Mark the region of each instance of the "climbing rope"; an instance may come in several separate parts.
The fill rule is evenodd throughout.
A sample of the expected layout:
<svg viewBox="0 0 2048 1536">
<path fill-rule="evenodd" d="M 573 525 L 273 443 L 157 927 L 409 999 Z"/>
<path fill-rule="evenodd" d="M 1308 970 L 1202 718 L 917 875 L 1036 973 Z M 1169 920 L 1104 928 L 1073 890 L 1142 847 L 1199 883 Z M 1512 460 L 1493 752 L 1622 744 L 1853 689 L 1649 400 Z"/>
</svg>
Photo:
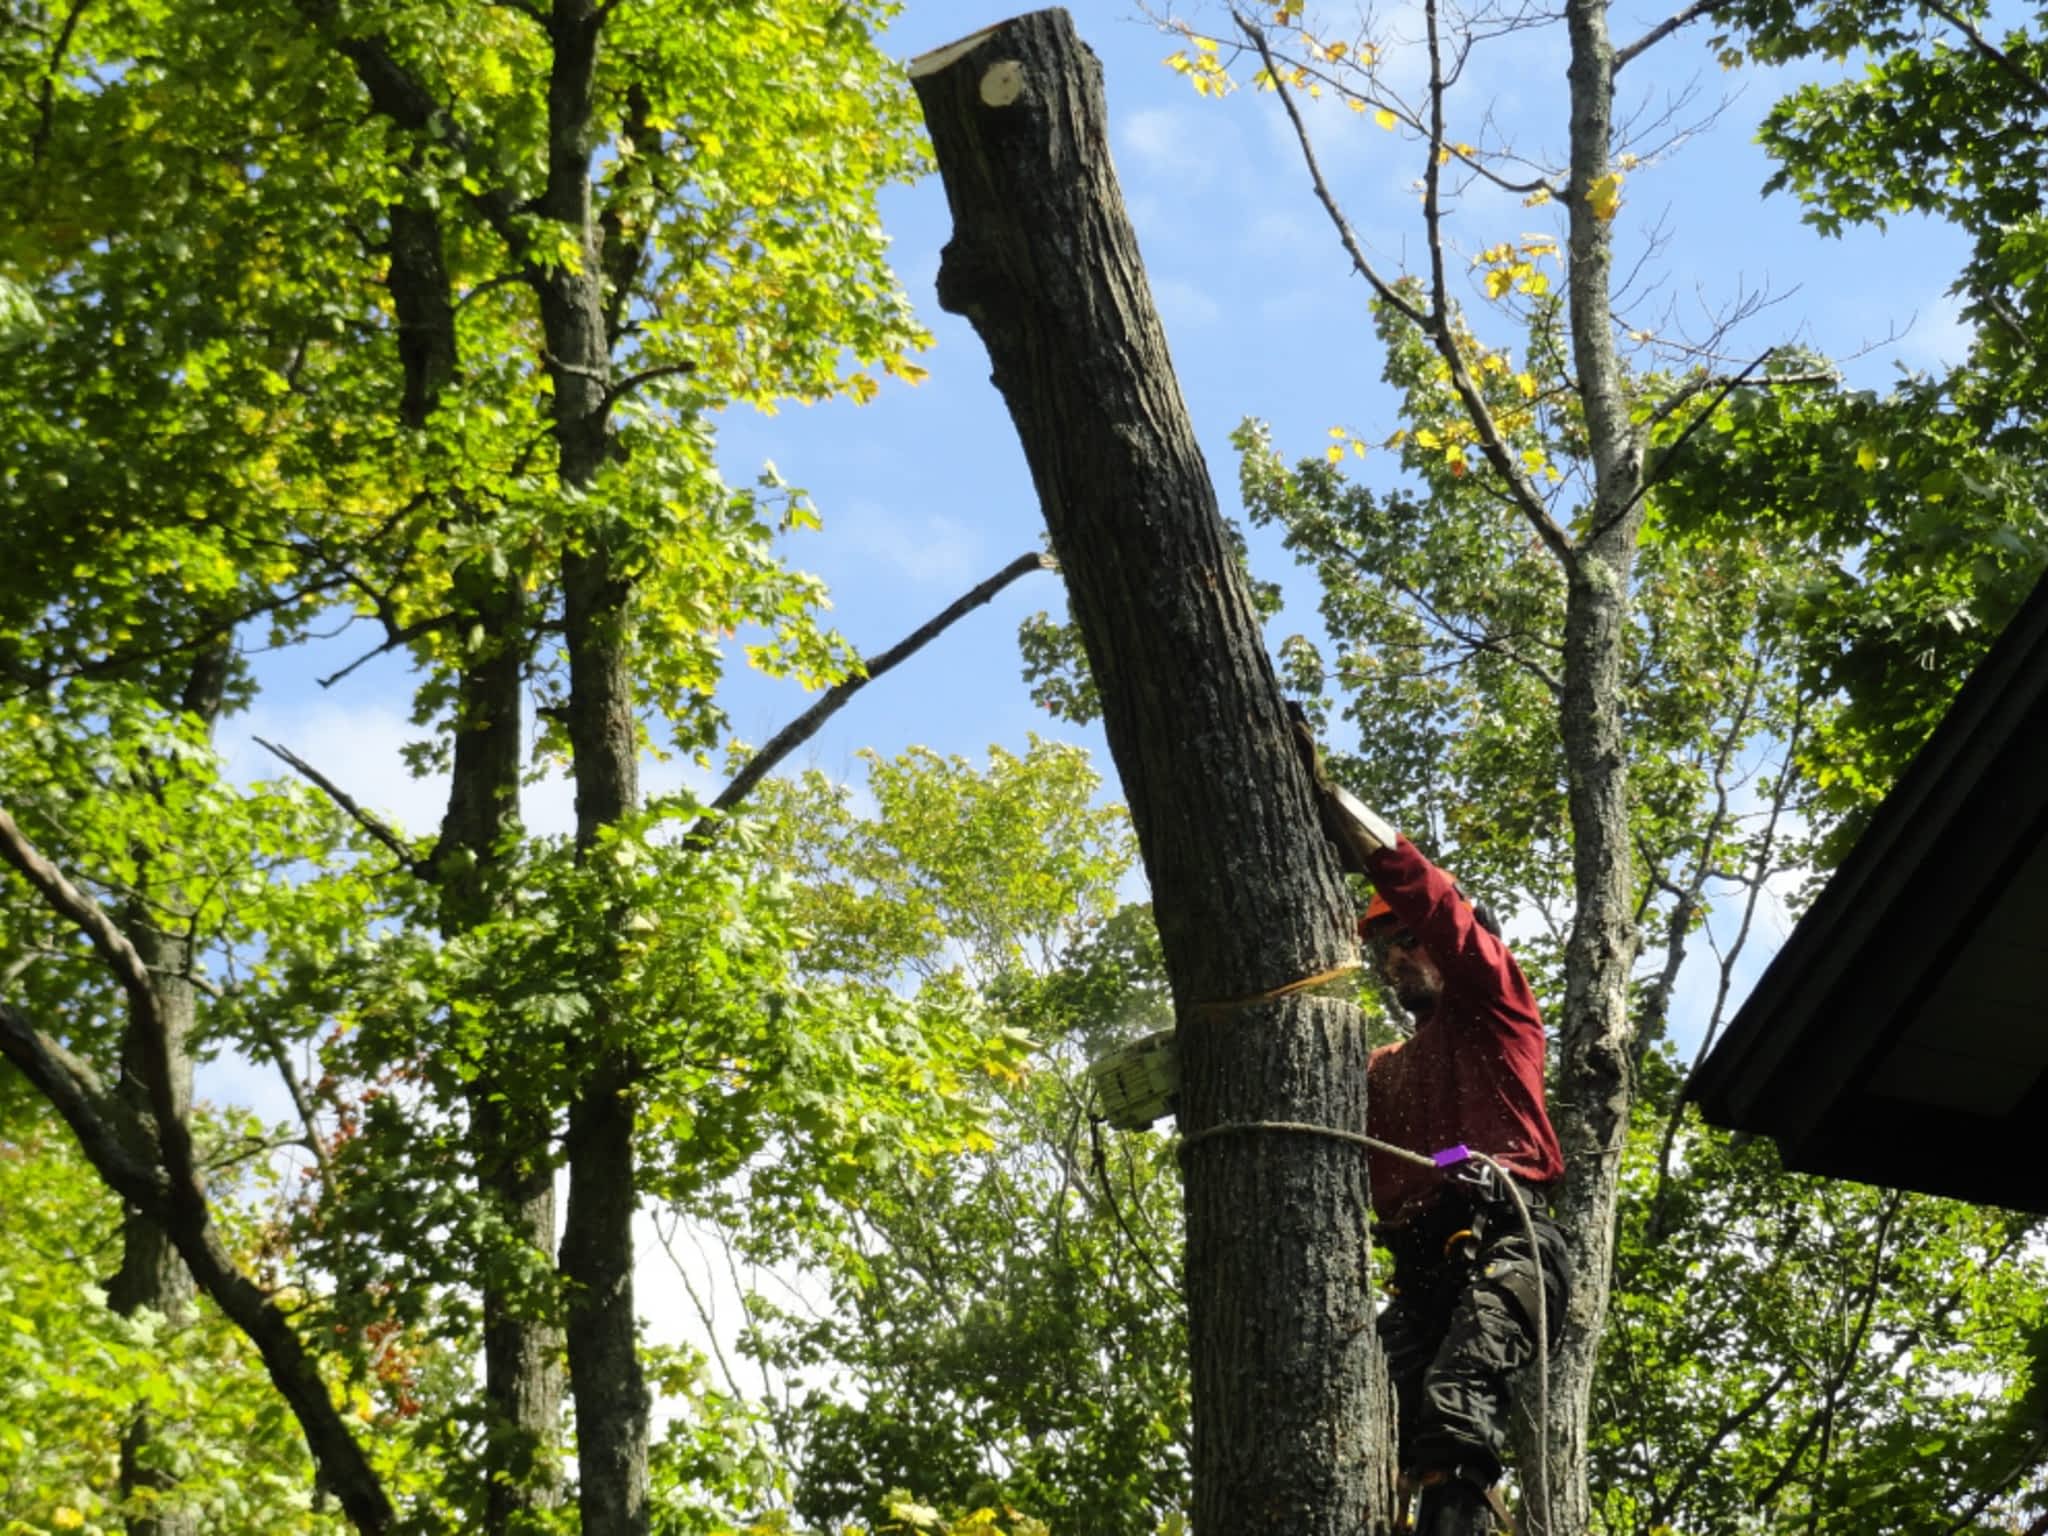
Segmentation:
<svg viewBox="0 0 2048 1536">
<path fill-rule="evenodd" d="M 1262 1131 L 1314 1135 L 1355 1145 L 1422 1167 L 1441 1170 L 1472 1160 L 1491 1168 L 1511 1197 L 1527 1239 L 1531 1261 L 1536 1270 L 1535 1303 L 1538 1402 L 1536 1416 L 1536 1492 L 1545 1530 L 1551 1528 L 1548 1474 L 1548 1306 L 1541 1259 L 1530 1209 L 1512 1175 L 1495 1158 L 1460 1145 L 1426 1155 L 1364 1134 L 1306 1122 L 1282 1121 L 1249 1121 L 1218 1124 L 1183 1137 L 1178 1155 L 1184 1160 L 1192 1147 L 1222 1135 Z M 1310 978 L 1312 983 L 1326 978 Z"/>
</svg>

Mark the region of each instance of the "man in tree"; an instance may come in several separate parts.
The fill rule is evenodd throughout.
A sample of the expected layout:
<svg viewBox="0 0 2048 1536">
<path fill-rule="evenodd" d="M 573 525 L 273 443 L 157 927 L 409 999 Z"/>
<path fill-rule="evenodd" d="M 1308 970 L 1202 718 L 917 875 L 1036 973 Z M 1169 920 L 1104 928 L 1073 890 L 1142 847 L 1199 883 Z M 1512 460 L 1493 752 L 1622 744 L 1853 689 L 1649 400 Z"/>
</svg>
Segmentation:
<svg viewBox="0 0 2048 1536">
<path fill-rule="evenodd" d="M 1460 1158 L 1434 1170 L 1374 1150 L 1369 1159 L 1378 1238 L 1394 1253 L 1393 1300 L 1378 1322 L 1399 1404 L 1399 1465 L 1405 1492 L 1421 1491 L 1415 1528 L 1423 1536 L 1456 1536 L 1486 1529 L 1487 1492 L 1501 1473 L 1509 1419 L 1509 1379 L 1534 1355 L 1540 1314 L 1554 1338 L 1569 1294 L 1562 1234 L 1544 1211 L 1545 1191 L 1563 1172 L 1562 1154 L 1544 1102 L 1545 1032 L 1531 989 L 1489 914 L 1470 903 L 1453 880 L 1374 813 L 1318 776 L 1324 825 L 1350 867 L 1370 877 L 1376 892 L 1359 926 L 1381 977 L 1416 1024 L 1410 1038 L 1375 1050 L 1368 1065 L 1367 1128 L 1376 1138 L 1427 1156 L 1467 1147 L 1493 1161 Z"/>
</svg>

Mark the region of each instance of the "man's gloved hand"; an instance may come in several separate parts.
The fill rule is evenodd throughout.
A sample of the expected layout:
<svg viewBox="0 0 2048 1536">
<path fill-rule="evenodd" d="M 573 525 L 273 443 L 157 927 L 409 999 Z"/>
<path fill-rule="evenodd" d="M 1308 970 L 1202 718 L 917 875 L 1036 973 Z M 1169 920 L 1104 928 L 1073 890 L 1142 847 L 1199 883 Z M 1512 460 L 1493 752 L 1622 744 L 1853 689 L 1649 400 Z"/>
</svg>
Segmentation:
<svg viewBox="0 0 2048 1536">
<path fill-rule="evenodd" d="M 1383 819 L 1326 776 L 1315 739 L 1304 713 L 1290 701 L 1289 710 L 1293 723 L 1296 743 L 1315 789 L 1320 823 L 1327 839 L 1335 845 L 1341 865 L 1347 872 L 1369 876 L 1366 855 L 1394 845 L 1398 835 Z"/>
</svg>

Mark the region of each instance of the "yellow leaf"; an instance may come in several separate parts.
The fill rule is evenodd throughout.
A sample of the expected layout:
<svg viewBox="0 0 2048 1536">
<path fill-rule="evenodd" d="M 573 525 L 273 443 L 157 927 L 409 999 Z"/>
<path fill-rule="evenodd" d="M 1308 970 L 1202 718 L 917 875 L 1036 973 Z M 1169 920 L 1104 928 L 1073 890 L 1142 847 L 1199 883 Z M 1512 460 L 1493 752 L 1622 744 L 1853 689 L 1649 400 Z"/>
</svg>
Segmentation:
<svg viewBox="0 0 2048 1536">
<path fill-rule="evenodd" d="M 53 1510 L 51 1517 L 52 1524 L 61 1529 L 78 1529 L 84 1525 L 84 1516 L 79 1510 L 66 1505 L 60 1505 Z"/>
<path fill-rule="evenodd" d="M 1865 441 L 1857 448 L 1856 461 L 1860 469 L 1868 472 L 1876 469 L 1880 461 L 1880 456 L 1874 444 Z"/>
<path fill-rule="evenodd" d="M 1414 433 L 1415 440 L 1418 445 L 1425 448 L 1435 448 L 1441 446 L 1442 440 L 1433 429 L 1421 428 Z"/>
<path fill-rule="evenodd" d="M 1525 398 L 1534 398 L 1538 390 L 1538 383 L 1535 377 L 1530 372 L 1521 372 L 1514 375 L 1514 382 Z"/>
<path fill-rule="evenodd" d="M 1512 276 L 1506 269 L 1496 269 L 1486 274 L 1485 287 L 1489 299 L 1499 299 L 1509 290 L 1513 282 Z"/>
<path fill-rule="evenodd" d="M 1604 223 L 1613 219 L 1620 205 L 1620 190 L 1624 177 L 1621 171 L 1612 171 L 1593 181 L 1587 190 L 1587 202 L 1589 210 L 1597 220 Z"/>
<path fill-rule="evenodd" d="M 1546 187 L 1540 187 L 1523 199 L 1523 206 L 1528 207 L 1540 206 L 1551 200 L 1551 191 Z"/>
<path fill-rule="evenodd" d="M 1211 92 L 1212 82 L 1208 76 L 1198 74 L 1193 77 L 1193 85 L 1198 94 L 1206 96 Z"/>
<path fill-rule="evenodd" d="M 1397 125 L 1397 119 L 1394 113 L 1385 107 L 1381 107 L 1374 112 L 1374 120 L 1378 126 L 1385 130 L 1392 131 Z"/>
<path fill-rule="evenodd" d="M 1340 426 L 1332 426 L 1328 431 L 1328 435 L 1333 439 L 1341 440 L 1349 436 L 1348 430 Z"/>
<path fill-rule="evenodd" d="M 1340 444 L 1331 444 L 1326 451 L 1326 459 L 1333 465 L 1340 464 L 1344 457 L 1344 447 Z"/>
<path fill-rule="evenodd" d="M 1186 73 L 1191 66 L 1185 51 L 1177 51 L 1164 61 L 1175 72 Z"/>
<path fill-rule="evenodd" d="M 1362 440 L 1353 437 L 1350 443 L 1350 448 L 1355 456 L 1362 459 L 1368 455 L 1368 445 Z"/>
<path fill-rule="evenodd" d="M 1194 47 L 1204 54 L 1216 54 L 1218 45 L 1215 40 L 1207 37 L 1196 36 L 1192 40 Z"/>
<path fill-rule="evenodd" d="M 1361 114 L 1367 110 L 1365 102 L 1355 97 L 1348 97 L 1345 104 L 1352 112 Z"/>
<path fill-rule="evenodd" d="M 1326 51 L 1327 57 L 1333 61 L 1341 59 L 1348 50 L 1346 44 L 1340 41 L 1328 45 Z"/>
<path fill-rule="evenodd" d="M 486 89 L 492 94 L 507 94 L 513 89 L 514 81 L 511 70 L 496 50 L 485 48 L 477 57 L 477 66 Z"/>
</svg>

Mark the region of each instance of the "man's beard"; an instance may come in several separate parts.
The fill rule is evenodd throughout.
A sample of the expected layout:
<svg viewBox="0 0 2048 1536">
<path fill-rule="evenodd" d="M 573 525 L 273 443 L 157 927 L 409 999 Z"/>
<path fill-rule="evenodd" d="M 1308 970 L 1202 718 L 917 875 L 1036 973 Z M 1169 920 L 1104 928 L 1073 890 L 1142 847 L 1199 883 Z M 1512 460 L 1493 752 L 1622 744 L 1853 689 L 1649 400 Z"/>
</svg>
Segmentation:
<svg viewBox="0 0 2048 1536">
<path fill-rule="evenodd" d="M 1434 1012 L 1441 990 L 1419 981 L 1412 981 L 1396 989 L 1397 1000 L 1406 1011 L 1419 1018 Z"/>
</svg>

